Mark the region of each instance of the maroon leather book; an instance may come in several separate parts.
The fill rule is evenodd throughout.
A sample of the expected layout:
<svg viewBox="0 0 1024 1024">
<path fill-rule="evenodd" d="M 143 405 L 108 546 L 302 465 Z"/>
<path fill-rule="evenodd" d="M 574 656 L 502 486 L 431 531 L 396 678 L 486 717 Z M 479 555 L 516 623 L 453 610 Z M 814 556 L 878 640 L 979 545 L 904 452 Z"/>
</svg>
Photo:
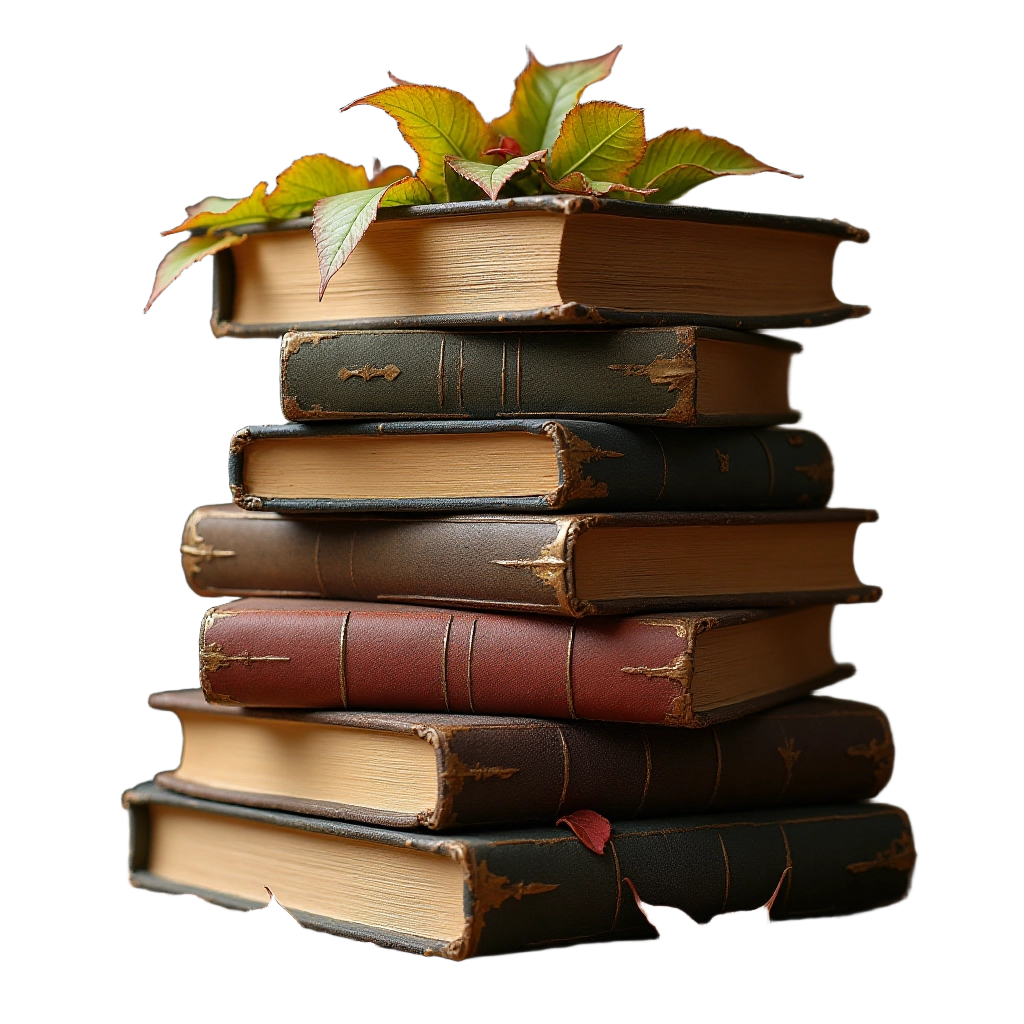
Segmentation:
<svg viewBox="0 0 1024 1024">
<path fill-rule="evenodd" d="M 783 702 L 853 674 L 853 666 L 836 664 L 830 646 L 831 605 L 818 605 L 792 610 L 733 610 L 565 620 L 546 616 L 474 612 L 379 603 L 277 598 L 247 598 L 210 609 L 203 619 L 200 636 L 200 680 L 208 702 L 243 706 L 466 713 L 615 721 L 701 728 Z"/>
</svg>

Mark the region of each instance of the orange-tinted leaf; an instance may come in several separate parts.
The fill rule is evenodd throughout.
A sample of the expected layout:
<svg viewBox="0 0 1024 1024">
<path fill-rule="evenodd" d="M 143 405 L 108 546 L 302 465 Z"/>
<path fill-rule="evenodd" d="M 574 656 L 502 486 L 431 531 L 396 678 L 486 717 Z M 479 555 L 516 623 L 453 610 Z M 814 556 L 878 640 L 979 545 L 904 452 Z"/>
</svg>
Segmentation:
<svg viewBox="0 0 1024 1024">
<path fill-rule="evenodd" d="M 768 928 L 771 923 L 771 909 L 791 868 L 786 867 L 767 902 L 752 910 L 734 910 L 729 913 L 721 913 L 705 925 L 696 923 L 688 913 L 673 906 L 659 906 L 644 902 L 630 879 L 622 879 L 630 888 L 641 912 L 663 942 L 674 942 L 674 937 L 697 928 Z"/>
<path fill-rule="evenodd" d="M 589 810 L 578 810 L 557 820 L 556 825 L 567 824 L 584 845 L 597 854 L 603 854 L 605 846 L 611 836 L 611 824 L 608 819 L 596 812 Z"/>
<path fill-rule="evenodd" d="M 191 217 L 203 212 L 224 213 L 242 200 L 236 199 L 231 199 L 214 196 L 209 196 L 200 201 L 199 203 L 186 207 L 186 214 Z"/>
<path fill-rule="evenodd" d="M 432 200 L 430 192 L 419 178 L 411 176 L 393 183 L 393 187 L 387 191 L 381 203 L 381 207 L 405 206 L 430 204 Z"/>
<path fill-rule="evenodd" d="M 224 235 L 196 235 L 185 239 L 169 251 L 158 266 L 151 294 L 143 311 L 147 313 L 156 299 L 185 269 L 206 256 L 238 244 L 246 239 L 247 235 L 222 234 Z"/>
<path fill-rule="evenodd" d="M 528 64 L 522 73 L 517 77 L 509 111 L 492 122 L 491 127 L 498 133 L 515 138 L 520 145 L 529 150 L 551 149 L 566 115 L 578 102 L 582 93 L 587 86 L 607 77 L 621 48 L 621 45 L 603 56 L 591 59 L 548 66 L 542 65 L 528 49 Z"/>
<path fill-rule="evenodd" d="M 402 165 L 391 165 L 384 168 L 380 167 L 379 161 L 374 161 L 373 176 L 369 182 L 369 187 L 381 187 L 408 177 L 412 177 L 412 170 Z"/>
<path fill-rule="evenodd" d="M 316 154 L 299 158 L 277 177 L 275 189 L 265 198 L 266 211 L 275 219 L 289 219 L 309 214 L 318 199 L 368 188 L 370 184 L 365 169 L 361 166 L 354 166 L 324 154 Z"/>
<path fill-rule="evenodd" d="M 523 156 L 514 157 L 501 165 L 496 166 L 475 161 L 466 160 L 448 155 L 445 159 L 449 167 L 459 175 L 478 186 L 491 200 L 495 200 L 502 187 L 516 174 L 526 170 L 531 162 L 542 160 L 546 152 L 542 150 Z"/>
<path fill-rule="evenodd" d="M 678 198 L 698 185 L 718 177 L 772 172 L 785 174 L 792 177 L 802 177 L 763 163 L 744 150 L 720 138 L 705 135 L 702 131 L 683 128 L 671 130 L 650 141 L 642 158 L 630 172 L 628 181 L 636 187 L 654 187 L 659 190 L 651 202 L 666 203 Z"/>
<path fill-rule="evenodd" d="M 266 906 L 262 906 L 257 910 L 250 910 L 246 917 L 248 921 L 283 921 L 295 930 L 295 935 L 305 935 L 302 927 L 284 907 L 278 902 L 278 898 L 265 886 L 263 886 L 271 900 Z"/>
<path fill-rule="evenodd" d="M 599 101 L 579 105 L 571 110 L 562 123 L 561 131 L 552 148 L 548 160 L 548 173 L 553 180 L 558 180 L 578 171 L 592 181 L 626 183 L 630 170 L 642 157 L 646 146 L 643 111 L 612 102 Z"/>
<path fill-rule="evenodd" d="M 575 171 L 554 182 L 545 175 L 545 180 L 547 184 L 558 192 L 585 195 L 606 195 L 612 191 L 623 193 L 623 198 L 631 198 L 638 197 L 642 200 L 644 196 L 654 193 L 655 189 L 639 189 L 629 185 L 616 182 L 598 181 L 593 181 L 579 171 Z"/>
<path fill-rule="evenodd" d="M 496 146 L 485 151 L 485 155 L 502 155 L 508 157 L 517 157 L 523 155 L 522 147 L 516 139 L 508 136 L 502 136 Z"/>
<path fill-rule="evenodd" d="M 417 175 L 428 188 L 436 201 L 445 201 L 447 197 L 444 170 L 444 157 L 449 155 L 478 161 L 486 149 L 493 147 L 496 137 L 470 100 L 457 91 L 431 86 L 415 85 L 392 79 L 402 84 L 371 94 L 349 104 L 343 110 L 359 105 L 370 105 L 386 111 L 396 120 L 403 136 L 419 157 Z"/>
<path fill-rule="evenodd" d="M 260 182 L 249 196 L 236 202 L 228 209 L 219 211 L 214 207 L 209 207 L 191 215 L 179 225 L 161 233 L 167 235 L 187 230 L 192 231 L 203 229 L 215 231 L 237 226 L 268 222 L 271 218 L 264 204 L 267 187 L 267 182 Z M 211 197 L 197 205 L 202 206 L 217 197 Z"/>
</svg>

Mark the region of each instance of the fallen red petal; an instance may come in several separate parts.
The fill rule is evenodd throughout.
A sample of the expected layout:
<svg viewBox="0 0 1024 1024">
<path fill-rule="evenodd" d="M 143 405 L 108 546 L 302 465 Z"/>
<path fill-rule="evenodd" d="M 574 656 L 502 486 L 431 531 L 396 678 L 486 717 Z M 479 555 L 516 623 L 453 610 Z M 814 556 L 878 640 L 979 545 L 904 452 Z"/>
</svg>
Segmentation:
<svg viewBox="0 0 1024 1024">
<path fill-rule="evenodd" d="M 584 845 L 597 854 L 603 855 L 605 846 L 611 837 L 611 824 L 609 820 L 597 812 L 585 809 L 576 811 L 557 820 L 556 825 L 567 824 Z"/>
</svg>

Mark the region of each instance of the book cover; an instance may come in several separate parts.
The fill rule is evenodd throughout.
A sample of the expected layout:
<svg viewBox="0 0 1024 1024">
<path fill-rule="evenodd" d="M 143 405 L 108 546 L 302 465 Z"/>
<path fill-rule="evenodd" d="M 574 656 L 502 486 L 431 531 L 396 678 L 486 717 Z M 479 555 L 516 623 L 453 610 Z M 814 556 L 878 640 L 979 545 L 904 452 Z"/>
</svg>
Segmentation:
<svg viewBox="0 0 1024 1024">
<path fill-rule="evenodd" d="M 186 522 L 181 544 L 182 568 L 191 589 L 204 596 L 286 596 L 398 602 L 579 617 L 669 610 L 770 607 L 878 600 L 881 590 L 861 583 L 853 566 L 853 543 L 858 524 L 876 519 L 874 512 L 844 509 L 784 512 L 539 515 L 364 516 L 287 515 L 223 505 L 195 509 Z"/>
<path fill-rule="evenodd" d="M 603 853 L 597 855 L 565 828 L 540 828 L 439 835 L 377 828 L 355 823 L 194 799 L 149 783 L 127 791 L 122 799 L 131 816 L 130 879 L 134 886 L 170 893 L 191 893 L 231 909 L 254 909 L 267 904 L 267 887 L 302 926 L 407 951 L 456 959 L 579 942 L 658 937 L 637 903 L 675 906 L 700 923 L 719 914 L 767 906 L 774 920 L 856 913 L 893 903 L 906 896 L 916 856 L 909 818 L 901 809 L 883 804 L 835 805 L 615 822 Z"/>
<path fill-rule="evenodd" d="M 789 360 L 802 349 L 797 343 L 757 334 L 687 326 L 664 328 L 583 329 L 512 329 L 487 331 L 395 330 L 331 332 L 291 332 L 284 337 L 281 350 L 281 405 L 286 418 L 293 421 L 345 419 L 467 419 L 565 417 L 687 426 L 762 426 L 795 422 L 800 415 L 788 405 Z"/>
<path fill-rule="evenodd" d="M 180 767 L 156 776 L 157 785 L 200 798 L 391 827 L 432 829 L 549 823 L 580 809 L 593 810 L 613 820 L 754 808 L 859 801 L 878 795 L 892 775 L 894 750 L 889 724 L 881 709 L 853 701 L 814 696 L 706 729 L 693 731 L 633 725 L 431 712 L 261 710 L 205 703 L 200 689 L 152 694 L 150 706 L 178 714 L 185 736 Z M 402 788 L 385 753 L 368 766 L 350 749 L 355 736 L 369 733 L 421 746 L 422 786 Z M 387 787 L 354 784 L 349 777 L 358 772 L 358 779 L 387 779 Z M 328 749 L 325 732 L 336 738 Z M 402 765 L 412 761 L 403 749 Z"/>
<path fill-rule="evenodd" d="M 235 434 L 230 444 L 229 483 L 235 502 L 243 508 L 285 512 L 416 511 L 661 511 L 822 508 L 833 491 L 833 462 L 824 440 L 809 431 L 779 428 L 683 430 L 672 427 L 643 427 L 584 420 L 494 419 L 481 421 L 410 421 L 367 423 L 289 424 L 246 427 Z"/>
</svg>

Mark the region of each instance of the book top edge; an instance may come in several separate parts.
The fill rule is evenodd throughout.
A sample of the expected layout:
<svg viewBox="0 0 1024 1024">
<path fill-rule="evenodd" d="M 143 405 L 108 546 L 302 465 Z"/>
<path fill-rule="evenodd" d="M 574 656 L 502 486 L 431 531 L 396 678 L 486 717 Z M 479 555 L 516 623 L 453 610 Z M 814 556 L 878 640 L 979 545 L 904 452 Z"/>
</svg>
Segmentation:
<svg viewBox="0 0 1024 1024">
<path fill-rule="evenodd" d="M 656 220 L 684 221 L 764 228 L 826 235 L 861 243 L 869 241 L 869 232 L 841 220 L 723 210 L 685 205 L 651 204 L 584 196 L 531 196 L 492 201 L 487 200 L 384 208 L 378 211 L 377 220 L 392 220 L 489 215 L 519 212 L 542 212 L 562 215 L 599 214 Z M 236 234 L 309 229 L 312 225 L 312 216 L 289 220 L 248 225 L 234 225 L 223 230 Z M 205 234 L 205 229 L 194 233 Z"/>
</svg>

